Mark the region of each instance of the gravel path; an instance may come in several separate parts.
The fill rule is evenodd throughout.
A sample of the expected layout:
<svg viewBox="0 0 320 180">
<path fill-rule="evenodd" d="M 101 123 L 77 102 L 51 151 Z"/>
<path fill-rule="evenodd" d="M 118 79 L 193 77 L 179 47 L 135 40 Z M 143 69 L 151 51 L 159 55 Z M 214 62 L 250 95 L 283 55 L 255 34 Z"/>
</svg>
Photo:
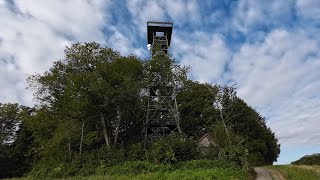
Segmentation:
<svg viewBox="0 0 320 180">
<path fill-rule="evenodd" d="M 256 180 L 286 180 L 283 177 L 278 171 L 274 170 L 270 170 L 259 167 L 258 167 L 254 168 L 254 169 L 257 175 L 256 178 Z"/>
<path fill-rule="evenodd" d="M 271 176 L 269 171 L 265 169 L 258 167 L 254 168 L 254 169 L 257 175 L 256 178 L 256 180 L 272 180 L 272 176 Z"/>
</svg>

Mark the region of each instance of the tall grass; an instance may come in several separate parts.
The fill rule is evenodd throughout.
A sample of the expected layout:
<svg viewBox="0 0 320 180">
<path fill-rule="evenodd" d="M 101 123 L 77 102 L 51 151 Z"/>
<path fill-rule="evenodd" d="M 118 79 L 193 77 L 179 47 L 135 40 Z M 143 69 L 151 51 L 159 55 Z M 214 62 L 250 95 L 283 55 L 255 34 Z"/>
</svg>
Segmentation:
<svg viewBox="0 0 320 180">
<path fill-rule="evenodd" d="M 159 179 L 240 179 L 248 179 L 249 173 L 245 171 L 237 166 L 233 164 L 220 161 L 208 160 L 193 160 L 191 161 L 182 162 L 174 164 L 155 164 L 148 162 L 142 161 L 128 162 L 123 165 L 114 166 L 110 168 L 103 168 L 97 171 L 97 174 L 101 174 L 108 175 L 110 179 Z M 102 176 L 91 176 L 91 178 L 98 178 Z"/>
<path fill-rule="evenodd" d="M 140 161 L 126 162 L 125 164 L 112 166 L 101 166 L 95 171 L 94 175 L 88 176 L 79 176 L 67 177 L 63 179 L 70 180 L 83 180 L 87 179 L 92 180 L 114 180 L 125 180 L 129 179 L 138 180 L 152 180 L 156 179 L 163 180 L 167 180 L 183 179 L 187 180 L 198 179 L 204 179 L 239 180 L 244 180 L 251 179 L 250 173 L 233 164 L 221 161 L 207 160 L 193 160 L 189 161 L 172 164 L 155 164 L 148 162 L 144 161 Z M 18 180 L 23 180 L 28 178 L 22 178 Z M 53 177 L 48 179 L 54 179 Z"/>
<path fill-rule="evenodd" d="M 171 180 L 182 179 L 187 180 L 202 179 L 206 180 L 206 179 L 210 180 L 215 179 L 228 180 L 232 179 L 237 180 L 247 180 L 248 176 L 245 175 L 241 172 L 229 171 L 231 170 L 216 168 L 213 168 L 209 169 L 203 169 L 183 170 L 179 170 L 168 172 L 158 172 L 143 174 L 131 175 L 133 174 L 121 175 L 108 175 L 104 176 L 100 175 L 95 175 L 87 177 L 77 177 L 67 178 L 67 180 L 87 179 L 92 180 L 100 180 L 104 179 L 109 180 L 113 179 L 118 180 L 125 180 L 129 179 L 136 180 Z"/>
<path fill-rule="evenodd" d="M 320 170 L 319 166 L 308 166 L 290 165 L 278 165 L 274 166 L 269 166 L 266 168 L 270 169 L 274 169 L 280 171 L 286 179 L 295 180 L 319 180 L 320 178 Z"/>
</svg>

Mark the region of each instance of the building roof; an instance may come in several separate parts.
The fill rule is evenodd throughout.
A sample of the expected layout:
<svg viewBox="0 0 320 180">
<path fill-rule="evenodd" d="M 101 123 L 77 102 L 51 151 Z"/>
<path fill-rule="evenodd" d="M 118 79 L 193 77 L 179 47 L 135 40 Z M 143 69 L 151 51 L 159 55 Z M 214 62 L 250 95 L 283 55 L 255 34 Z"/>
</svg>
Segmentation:
<svg viewBox="0 0 320 180">
<path fill-rule="evenodd" d="M 203 147 L 209 147 L 211 145 L 216 146 L 216 144 L 213 137 L 208 133 L 204 134 L 198 141 L 198 146 Z"/>
</svg>

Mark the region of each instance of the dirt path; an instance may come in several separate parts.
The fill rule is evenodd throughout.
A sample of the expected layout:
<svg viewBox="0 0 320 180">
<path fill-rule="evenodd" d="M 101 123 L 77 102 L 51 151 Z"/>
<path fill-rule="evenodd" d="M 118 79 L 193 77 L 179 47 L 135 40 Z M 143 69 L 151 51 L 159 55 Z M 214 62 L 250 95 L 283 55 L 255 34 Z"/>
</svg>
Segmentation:
<svg viewBox="0 0 320 180">
<path fill-rule="evenodd" d="M 259 167 L 258 167 L 254 168 L 254 169 L 257 175 L 256 178 L 256 180 L 285 180 L 281 174 L 277 171 L 275 170 L 271 170 Z"/>
</svg>

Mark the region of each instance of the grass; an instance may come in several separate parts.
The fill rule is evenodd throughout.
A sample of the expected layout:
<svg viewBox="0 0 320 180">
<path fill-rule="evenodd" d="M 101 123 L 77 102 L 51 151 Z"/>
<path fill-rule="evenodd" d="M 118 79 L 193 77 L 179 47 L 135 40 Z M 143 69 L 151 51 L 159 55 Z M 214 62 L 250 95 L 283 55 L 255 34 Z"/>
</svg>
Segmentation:
<svg viewBox="0 0 320 180">
<path fill-rule="evenodd" d="M 159 172 L 143 174 L 131 175 L 113 175 L 109 176 L 95 175 L 87 177 L 75 177 L 67 178 L 67 180 L 85 179 L 94 180 L 110 179 L 121 180 L 125 180 L 129 179 L 136 180 L 152 180 L 156 179 L 163 180 L 171 180 L 182 179 L 186 180 L 201 179 L 216 179 L 227 180 L 234 179 L 244 180 L 249 178 L 240 173 L 229 171 L 222 169 L 216 168 L 218 169 L 208 169 L 186 170 L 178 170 L 170 172 Z"/>
<path fill-rule="evenodd" d="M 252 179 L 249 173 L 231 164 L 227 164 L 222 162 L 207 160 L 193 160 L 172 165 L 168 164 L 157 165 L 143 161 L 129 162 L 125 164 L 112 167 L 106 167 L 98 168 L 94 175 L 86 176 L 78 176 L 63 178 L 69 180 L 107 180 L 111 179 L 120 180 L 125 180 L 129 179 L 136 180 L 151 180 L 155 179 L 164 180 L 171 180 L 180 179 L 184 180 L 199 179 L 239 180 Z M 9 179 L 12 180 L 28 180 L 28 178 L 21 178 L 19 179 Z M 46 178 L 49 179 L 55 179 L 53 178 Z"/>
<path fill-rule="evenodd" d="M 314 166 L 296 165 L 277 165 L 273 166 L 268 166 L 265 168 L 272 169 L 279 171 L 286 179 L 293 180 L 319 180 L 320 178 L 320 166 Z"/>
</svg>

